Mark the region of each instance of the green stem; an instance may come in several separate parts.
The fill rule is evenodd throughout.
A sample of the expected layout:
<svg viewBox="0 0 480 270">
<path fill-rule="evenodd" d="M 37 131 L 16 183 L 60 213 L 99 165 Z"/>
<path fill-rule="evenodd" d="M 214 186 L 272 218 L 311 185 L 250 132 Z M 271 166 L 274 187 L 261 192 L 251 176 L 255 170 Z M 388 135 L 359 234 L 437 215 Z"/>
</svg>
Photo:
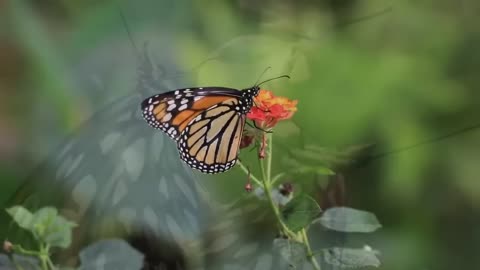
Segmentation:
<svg viewBox="0 0 480 270">
<path fill-rule="evenodd" d="M 271 178 L 271 169 L 272 161 L 273 143 L 273 137 L 271 133 L 269 133 L 265 136 L 267 136 L 267 169 L 266 173 L 267 179 L 269 182 L 270 183 L 272 179 Z"/>
<path fill-rule="evenodd" d="M 49 267 L 48 262 L 50 260 L 49 255 L 49 248 L 50 248 L 48 244 L 41 244 L 40 247 L 40 251 L 38 257 L 39 258 L 41 262 L 41 266 L 43 270 L 55 269 Z"/>
<path fill-rule="evenodd" d="M 57 269 L 53 263 L 50 257 L 50 245 L 47 244 L 45 247 L 45 253 L 47 264 L 50 269 L 55 270 Z"/>
<path fill-rule="evenodd" d="M 291 238 L 295 238 L 295 234 L 285 225 L 281 218 L 279 209 L 278 208 L 274 202 L 271 193 L 271 188 L 267 181 L 263 181 L 265 193 L 268 201 L 274 213 L 277 220 L 277 222 L 280 226 L 281 231 L 286 235 Z"/>
<path fill-rule="evenodd" d="M 263 182 L 267 181 L 269 184 L 269 179 L 267 179 L 267 176 L 265 172 L 264 159 L 259 159 L 259 165 L 261 170 L 262 176 L 262 182 Z"/>
<path fill-rule="evenodd" d="M 252 180 L 254 181 L 256 185 L 261 186 L 262 186 L 262 184 L 258 178 L 257 178 L 252 174 L 251 173 L 247 167 L 246 169 L 246 166 L 238 160 L 237 163 L 244 172 L 248 175 L 250 175 L 251 179 Z"/>
<path fill-rule="evenodd" d="M 14 245 L 13 248 L 13 250 L 21 254 L 25 255 L 34 256 L 36 257 L 40 256 L 40 252 L 36 251 L 30 250 L 25 249 L 19 245 Z"/>
<path fill-rule="evenodd" d="M 305 244 L 307 251 L 307 258 L 311 263 L 315 270 L 321 270 L 321 268 L 314 256 L 314 253 L 313 253 L 311 248 L 309 242 L 306 231 L 305 229 L 302 229 L 301 232 L 303 243 Z"/>
<path fill-rule="evenodd" d="M 260 167 L 262 171 L 263 181 L 264 190 L 268 201 L 272 210 L 273 211 L 281 230 L 283 234 L 291 238 L 295 238 L 295 234 L 286 226 L 282 220 L 278 207 L 273 200 L 271 193 L 271 172 L 272 152 L 273 145 L 271 144 L 272 138 L 271 134 L 267 134 L 267 151 L 266 160 L 267 166 L 265 170 L 264 159 L 260 159 Z"/>
<path fill-rule="evenodd" d="M 50 269 L 55 270 L 57 269 L 54 265 L 49 256 L 47 258 L 47 263 L 50 268 Z"/>
</svg>

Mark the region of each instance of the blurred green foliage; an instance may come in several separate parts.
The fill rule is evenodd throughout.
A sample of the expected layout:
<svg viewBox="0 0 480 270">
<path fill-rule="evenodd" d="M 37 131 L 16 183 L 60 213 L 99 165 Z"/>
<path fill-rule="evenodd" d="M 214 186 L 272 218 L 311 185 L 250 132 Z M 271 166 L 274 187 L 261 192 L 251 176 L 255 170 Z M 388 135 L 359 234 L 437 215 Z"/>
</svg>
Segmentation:
<svg viewBox="0 0 480 270">
<path fill-rule="evenodd" d="M 267 66 L 273 66 L 266 76 L 290 74 L 291 81 L 276 81 L 264 86 L 277 94 L 298 100 L 298 111 L 293 120 L 275 130 L 274 171 L 280 172 L 293 149 L 303 149 L 309 145 L 340 150 L 352 145 L 375 144 L 370 154 L 383 153 L 458 130 L 479 122 L 480 108 L 479 76 L 480 64 L 480 3 L 474 0 L 384 1 L 373 0 L 331 1 L 222 1 L 59 1 L 45 1 L 11 1 L 1 3 L 0 107 L 0 133 L 0 159 L 1 201 L 5 201 L 25 175 L 63 137 L 107 102 L 133 90 L 135 83 L 135 57 L 118 12 L 119 5 L 124 9 L 136 45 L 148 40 L 157 54 L 174 60 L 180 70 L 186 70 L 207 59 L 212 59 L 189 77 L 195 85 L 223 85 L 238 88 L 249 87 Z M 382 253 L 383 269 L 476 269 L 480 263 L 476 250 L 480 250 L 480 189 L 478 159 L 480 155 L 479 131 L 473 131 L 379 159 L 362 167 L 346 171 L 349 205 L 376 213 L 384 227 L 372 241 Z M 91 74 L 106 84 L 107 91 L 93 91 L 72 78 L 72 71 L 85 72 L 84 63 L 110 68 L 110 73 Z M 246 180 L 240 170 L 211 178 L 226 198 L 240 195 Z M 242 158 L 255 170 L 255 153 L 244 151 Z M 290 179 L 307 190 L 312 179 Z M 163 47 L 174 48 L 175 55 L 165 55 Z M 380 15 L 361 20 L 354 20 L 379 12 Z M 14 133 L 17 140 L 6 141 Z"/>
</svg>

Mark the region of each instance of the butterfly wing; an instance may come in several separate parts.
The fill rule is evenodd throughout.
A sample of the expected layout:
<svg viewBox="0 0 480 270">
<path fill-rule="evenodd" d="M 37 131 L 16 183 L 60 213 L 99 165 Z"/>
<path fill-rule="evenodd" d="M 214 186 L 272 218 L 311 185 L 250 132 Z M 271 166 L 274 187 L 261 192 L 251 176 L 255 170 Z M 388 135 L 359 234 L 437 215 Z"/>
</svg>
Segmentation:
<svg viewBox="0 0 480 270">
<path fill-rule="evenodd" d="M 235 110 L 235 106 L 238 106 L 238 99 L 230 97 L 202 112 L 195 117 L 185 128 L 179 136 L 178 144 L 178 148 L 180 152 L 181 159 L 193 168 L 197 169 L 205 173 L 220 173 L 229 170 L 236 162 L 242 134 L 245 122 L 245 115 L 240 113 Z"/>
<path fill-rule="evenodd" d="M 155 128 L 160 129 L 173 139 L 177 140 L 180 134 L 192 120 L 208 108 L 232 98 L 238 98 L 242 95 L 239 90 L 221 87 L 207 87 L 203 88 L 190 88 L 180 89 L 149 97 L 142 102 L 141 107 L 143 116 L 149 125 Z"/>
</svg>

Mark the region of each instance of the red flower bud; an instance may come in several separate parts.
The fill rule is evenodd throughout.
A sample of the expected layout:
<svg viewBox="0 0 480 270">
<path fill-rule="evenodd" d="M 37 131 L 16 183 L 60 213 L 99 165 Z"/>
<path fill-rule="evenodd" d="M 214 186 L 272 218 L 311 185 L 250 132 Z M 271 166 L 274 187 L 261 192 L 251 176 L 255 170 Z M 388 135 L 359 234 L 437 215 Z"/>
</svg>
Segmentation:
<svg viewBox="0 0 480 270">
<path fill-rule="evenodd" d="M 251 183 L 250 182 L 245 185 L 245 189 L 247 192 L 251 192 L 253 189 L 253 187 Z"/>
<path fill-rule="evenodd" d="M 255 136 L 252 135 L 244 134 L 241 141 L 240 145 L 240 149 L 242 149 L 247 147 L 251 145 L 254 141 Z"/>
</svg>

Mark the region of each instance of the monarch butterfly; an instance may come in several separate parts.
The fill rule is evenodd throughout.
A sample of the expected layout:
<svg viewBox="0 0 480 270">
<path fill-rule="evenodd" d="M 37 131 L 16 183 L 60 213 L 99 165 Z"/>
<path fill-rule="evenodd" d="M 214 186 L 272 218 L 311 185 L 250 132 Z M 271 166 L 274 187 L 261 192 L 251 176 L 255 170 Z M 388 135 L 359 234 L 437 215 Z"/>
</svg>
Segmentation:
<svg viewBox="0 0 480 270">
<path fill-rule="evenodd" d="M 141 104 L 143 116 L 149 125 L 161 130 L 177 142 L 177 147 L 180 153 L 180 158 L 191 167 L 205 173 L 214 174 L 224 172 L 232 168 L 236 162 L 247 114 L 253 105 L 254 99 L 259 93 L 260 85 L 266 82 L 283 77 L 289 78 L 288 74 L 254 84 L 253 87 L 240 90 L 222 87 L 205 87 L 180 89 L 152 96 L 144 100 Z"/>
</svg>

